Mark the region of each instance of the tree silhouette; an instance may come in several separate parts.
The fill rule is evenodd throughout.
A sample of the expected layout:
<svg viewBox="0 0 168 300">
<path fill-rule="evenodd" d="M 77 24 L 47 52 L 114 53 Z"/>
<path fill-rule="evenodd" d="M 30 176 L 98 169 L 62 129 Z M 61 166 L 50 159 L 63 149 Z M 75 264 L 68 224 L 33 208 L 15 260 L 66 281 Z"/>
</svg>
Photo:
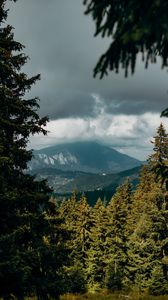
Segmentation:
<svg viewBox="0 0 168 300">
<path fill-rule="evenodd" d="M 31 135 L 38 133 L 46 134 L 44 127 L 47 121 L 46 117 L 40 118 L 37 112 L 39 107 L 37 98 L 29 99 L 24 98 L 26 94 L 40 77 L 39 75 L 30 78 L 20 70 L 27 60 L 27 56 L 22 53 L 23 45 L 15 41 L 12 26 L 6 25 L 6 21 L 8 12 L 5 8 L 6 0 L 0 2 L 0 114 L 0 284 L 0 296 L 4 299 L 11 299 L 13 294 L 18 299 L 23 299 L 27 295 L 37 295 L 39 299 L 48 299 L 49 294 L 55 297 L 60 293 L 60 270 L 63 264 L 66 260 L 63 248 L 65 235 L 60 226 L 60 222 L 56 215 L 54 203 L 50 201 L 51 190 L 47 185 L 45 181 L 36 181 L 35 178 L 26 173 L 27 164 L 32 156 L 32 152 L 27 150 L 27 144 Z"/>
</svg>

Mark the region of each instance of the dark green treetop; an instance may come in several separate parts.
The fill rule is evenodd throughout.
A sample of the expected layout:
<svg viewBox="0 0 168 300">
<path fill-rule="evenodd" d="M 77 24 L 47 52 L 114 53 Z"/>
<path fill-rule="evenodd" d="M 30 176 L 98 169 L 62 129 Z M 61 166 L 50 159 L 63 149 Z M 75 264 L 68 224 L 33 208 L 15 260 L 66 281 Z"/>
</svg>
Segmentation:
<svg viewBox="0 0 168 300">
<path fill-rule="evenodd" d="M 148 158 L 148 164 L 142 167 L 139 183 L 133 195 L 132 202 L 131 213 L 128 222 L 129 229 L 128 255 L 129 259 L 128 270 L 129 277 L 133 285 L 141 291 L 146 291 L 157 294 L 167 293 L 168 255 L 167 247 L 168 245 L 168 229 L 167 224 L 168 220 L 167 197 L 166 183 L 167 179 L 166 175 L 167 163 L 167 135 L 164 126 L 161 124 L 158 129 L 153 143 L 154 145 L 154 153 Z"/>
<path fill-rule="evenodd" d="M 107 237 L 107 241 L 109 246 L 108 261 L 109 265 L 107 269 L 107 286 L 111 289 L 116 289 L 120 290 L 127 285 L 127 261 L 128 257 L 127 250 L 127 242 L 128 238 L 127 221 L 130 213 L 132 198 L 132 188 L 129 180 L 127 180 L 120 186 L 119 186 L 116 192 L 107 207 L 107 212 L 109 216 L 109 222 L 110 226 L 108 228 Z"/>
<path fill-rule="evenodd" d="M 157 133 L 152 142 L 154 145 L 154 149 L 153 147 L 154 153 L 148 158 L 149 164 L 152 168 L 152 169 L 157 175 L 161 181 L 163 183 L 168 184 L 168 135 L 162 123 L 161 123 L 157 130 Z"/>
<path fill-rule="evenodd" d="M 47 118 L 40 118 L 37 111 L 39 107 L 38 98 L 26 99 L 27 93 L 40 77 L 39 74 L 30 78 L 20 70 L 27 60 L 27 56 L 22 53 L 23 45 L 14 40 L 13 27 L 5 24 L 8 12 L 5 8 L 6 0 L 0 2 L 0 112 L 0 283 L 0 298 L 9 299 L 14 295 L 18 299 L 23 299 L 28 295 L 36 295 L 40 299 L 47 299 L 49 295 L 56 297 L 60 293 L 59 284 L 59 274 L 65 257 L 63 249 L 63 241 L 62 230 L 58 224 L 58 219 L 55 213 L 55 205 L 50 200 L 51 189 L 47 185 L 45 181 L 39 182 L 25 172 L 28 162 L 32 156 L 32 152 L 27 150 L 27 144 L 31 135 L 38 133 L 46 134 L 45 126 Z"/>
<path fill-rule="evenodd" d="M 156 62 L 157 55 L 161 57 L 163 67 L 168 65 L 168 21 L 167 17 L 168 5 L 168 1 L 162 0 L 136 1 L 138 0 L 118 0 L 120 1 L 110 0 L 103 1 L 95 0 L 84 0 L 84 5 L 86 5 L 86 14 L 91 14 L 96 24 L 96 30 L 95 35 L 100 35 L 103 37 L 111 37 L 111 43 L 107 51 L 100 58 L 94 70 L 94 75 L 100 74 L 101 79 L 110 70 L 118 72 L 121 67 L 125 70 L 126 77 L 130 68 L 132 73 L 134 73 L 136 61 L 138 53 L 142 53 L 142 57 L 147 68 L 149 62 Z"/>
<path fill-rule="evenodd" d="M 142 60 L 147 68 L 150 63 L 156 63 L 158 57 L 160 57 L 162 61 L 162 68 L 168 66 L 168 20 L 167 16 L 168 6 L 168 0 L 151 0 L 147 1 L 129 0 L 107 0 L 103 1 L 95 0 L 83 0 L 84 5 L 86 5 L 86 14 L 91 14 L 96 26 L 95 36 L 100 35 L 103 37 L 108 37 L 110 40 L 110 45 L 106 52 L 102 55 L 94 69 L 94 78 L 98 73 L 101 78 L 108 74 L 109 70 L 118 73 L 121 68 L 125 70 L 125 76 L 127 76 L 129 71 L 134 74 L 138 54 L 142 54 Z M 168 108 L 162 111 L 161 116 L 168 116 Z"/>
<path fill-rule="evenodd" d="M 88 256 L 87 261 L 87 265 L 86 269 L 87 275 L 87 282 L 88 282 L 87 286 L 89 291 L 92 292 L 96 291 L 104 287 L 105 287 L 105 273 L 107 264 L 106 262 L 109 248 L 106 241 L 107 239 L 107 230 L 109 225 L 109 221 L 106 208 L 103 204 L 100 198 L 99 197 L 95 205 L 91 210 L 91 216 L 92 224 L 90 232 L 91 243 L 90 244 L 87 253 Z"/>
<path fill-rule="evenodd" d="M 131 212 L 128 221 L 129 234 L 128 243 L 128 277 L 132 285 L 141 292 L 144 291 L 149 291 L 153 293 L 154 289 L 153 290 L 156 274 L 156 270 L 159 272 L 157 280 L 157 289 L 159 294 L 160 285 L 162 286 L 164 291 L 166 291 L 166 285 L 163 287 L 163 277 L 166 281 L 167 268 L 166 263 L 162 262 L 163 257 L 167 258 L 167 253 L 165 249 L 167 246 L 167 227 L 166 212 L 164 208 L 164 191 L 160 183 L 156 181 L 157 178 L 151 170 L 149 166 L 144 166 L 140 175 L 140 182 L 133 194 Z"/>
</svg>

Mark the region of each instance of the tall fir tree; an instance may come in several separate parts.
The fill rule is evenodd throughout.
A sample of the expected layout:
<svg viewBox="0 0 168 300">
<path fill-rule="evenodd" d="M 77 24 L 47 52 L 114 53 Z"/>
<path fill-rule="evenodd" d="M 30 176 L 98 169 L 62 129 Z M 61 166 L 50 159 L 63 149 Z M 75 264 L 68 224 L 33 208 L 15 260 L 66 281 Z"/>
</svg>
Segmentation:
<svg viewBox="0 0 168 300">
<path fill-rule="evenodd" d="M 106 236 L 108 231 L 109 221 L 106 208 L 103 204 L 100 198 L 99 198 L 96 203 L 94 207 L 91 210 L 91 216 L 92 224 L 90 232 L 91 243 L 87 251 L 87 263 L 86 267 L 87 279 L 87 284 L 88 290 L 93 292 L 94 291 L 99 290 L 104 287 L 105 287 L 105 277 L 107 264 L 106 259 L 107 254 L 108 250 L 108 246 L 106 242 Z"/>
<path fill-rule="evenodd" d="M 0 108 L 0 206 L 0 296 L 4 299 L 10 299 L 14 296 L 18 299 L 24 299 L 26 295 L 37 295 L 38 299 L 47 299 L 51 295 L 56 298 L 60 292 L 58 286 L 51 284 L 51 279 L 58 283 L 59 276 L 62 265 L 65 260 L 61 232 L 56 225 L 56 220 L 54 204 L 50 200 L 51 191 L 44 180 L 39 182 L 25 172 L 28 162 L 32 156 L 32 152 L 27 150 L 27 144 L 31 135 L 38 133 L 46 134 L 44 127 L 48 118 L 40 118 L 37 112 L 39 107 L 37 98 L 31 99 L 24 99 L 25 95 L 40 77 L 39 75 L 30 78 L 20 70 L 27 60 L 27 56 L 22 53 L 24 46 L 14 40 L 13 27 L 6 25 L 6 21 L 8 12 L 5 8 L 6 0 L 0 2 Z M 49 263 L 46 263 L 48 257 L 50 257 Z M 49 242 L 46 244 L 46 236 Z M 60 240 L 58 243 L 58 236 Z"/>
<path fill-rule="evenodd" d="M 127 179 L 117 190 L 107 207 L 107 209 L 109 216 L 110 227 L 108 229 L 108 233 L 107 233 L 109 249 L 108 257 L 107 282 L 107 287 L 113 290 L 119 290 L 126 286 L 127 286 L 127 265 L 128 261 L 127 244 L 128 237 L 127 226 L 127 219 L 130 213 L 132 198 L 132 191 L 130 182 Z"/>
<path fill-rule="evenodd" d="M 161 123 L 157 130 L 156 136 L 154 137 L 154 141 L 151 142 L 154 144 L 154 149 L 153 147 L 154 152 L 149 158 L 148 160 L 150 165 L 152 168 L 152 169 L 156 174 L 159 180 L 161 180 L 161 183 L 165 185 L 165 187 L 167 190 L 168 192 L 168 135 L 162 123 Z"/>
<path fill-rule="evenodd" d="M 74 252 L 75 256 L 77 259 L 81 264 L 83 269 L 86 269 L 87 257 L 88 259 L 87 251 L 90 245 L 90 230 L 92 226 L 92 222 L 90 216 L 90 210 L 91 210 L 86 198 L 83 194 L 80 199 L 76 208 L 77 217 L 75 227 L 76 238 L 75 239 Z"/>
<path fill-rule="evenodd" d="M 156 173 L 156 181 L 160 183 L 162 188 L 163 194 L 163 199 L 161 203 L 160 202 L 159 210 L 162 220 L 162 229 L 160 237 L 161 243 L 161 249 L 160 253 L 161 257 L 161 262 L 160 269 L 162 270 L 163 274 L 164 282 L 167 282 L 165 286 L 163 287 L 168 286 L 168 135 L 165 128 L 162 123 L 161 123 L 157 130 L 157 134 L 154 138 L 154 149 L 153 147 L 154 152 L 149 158 L 149 164 L 154 172 Z M 168 288 L 167 291 L 168 293 Z"/>
<path fill-rule="evenodd" d="M 167 143 L 168 141 L 166 132 L 162 123 L 157 130 L 157 133 L 154 139 L 154 153 L 148 158 L 148 165 L 143 167 L 140 178 L 140 182 L 134 194 L 131 215 L 129 222 L 130 231 L 129 232 L 129 267 L 131 282 L 141 291 L 147 290 L 154 294 L 167 293 L 168 279 L 168 225 L 167 188 L 167 164 L 168 160 Z"/>
<path fill-rule="evenodd" d="M 90 239 L 89 235 L 91 223 L 90 218 L 90 208 L 87 202 L 87 199 L 83 195 L 77 202 L 77 195 L 75 191 L 71 197 L 71 198 L 62 202 L 60 208 L 61 215 L 65 217 L 65 229 L 70 231 L 71 238 L 67 244 L 70 252 L 69 257 L 69 262 L 70 260 L 69 266 L 65 268 L 66 272 L 67 292 L 77 293 L 81 293 L 86 291 L 86 273 L 87 255 L 87 251 Z"/>
<path fill-rule="evenodd" d="M 128 244 L 128 272 L 129 284 L 132 288 L 136 289 L 140 292 L 148 291 L 149 289 L 152 271 L 153 271 L 153 266 L 156 266 L 160 260 L 159 255 L 161 247 L 160 242 L 160 231 L 163 230 L 162 225 L 162 218 L 159 213 L 158 206 L 162 202 L 163 196 L 162 191 L 159 185 L 157 185 L 154 179 L 155 175 L 147 171 L 146 165 L 141 173 L 140 182 L 137 188 L 134 193 L 132 200 L 132 207 L 130 215 L 128 221 L 128 231 L 129 233 L 127 246 Z"/>
</svg>

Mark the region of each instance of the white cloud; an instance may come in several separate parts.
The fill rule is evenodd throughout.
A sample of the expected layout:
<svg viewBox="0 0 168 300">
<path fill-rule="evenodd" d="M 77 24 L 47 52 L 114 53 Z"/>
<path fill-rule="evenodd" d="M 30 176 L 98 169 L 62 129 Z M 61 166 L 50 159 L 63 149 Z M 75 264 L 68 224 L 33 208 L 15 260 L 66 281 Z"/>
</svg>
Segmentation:
<svg viewBox="0 0 168 300">
<path fill-rule="evenodd" d="M 55 138 L 55 136 L 58 140 L 69 139 L 75 139 L 80 137 L 84 132 L 87 133 L 88 129 L 88 122 L 81 118 L 69 118 L 65 119 L 61 119 L 54 121 L 49 122 L 47 128 L 50 132 L 49 136 Z"/>
<path fill-rule="evenodd" d="M 113 115 L 107 114 L 102 111 L 100 112 L 102 113 L 95 118 L 71 118 L 55 120 L 50 121 L 47 126 L 47 129 L 49 132 L 47 137 L 40 136 L 36 136 L 31 138 L 31 147 L 36 148 L 41 148 L 46 146 L 65 142 L 69 142 L 77 140 L 97 140 L 105 143 L 110 145 L 123 153 L 136 157 L 140 159 L 144 160 L 151 151 L 152 150 L 152 146 L 150 142 L 153 136 L 155 135 L 156 129 L 162 121 L 167 127 L 168 123 L 168 120 L 160 118 L 159 114 L 153 113 L 147 113 L 140 115 Z"/>
</svg>

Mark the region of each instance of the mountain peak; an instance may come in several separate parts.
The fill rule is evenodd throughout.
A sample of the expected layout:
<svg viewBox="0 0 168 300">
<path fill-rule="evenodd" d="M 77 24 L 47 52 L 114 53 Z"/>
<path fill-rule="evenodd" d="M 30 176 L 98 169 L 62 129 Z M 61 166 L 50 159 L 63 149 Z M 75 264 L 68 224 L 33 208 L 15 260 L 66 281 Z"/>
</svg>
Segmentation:
<svg viewBox="0 0 168 300">
<path fill-rule="evenodd" d="M 79 141 L 75 142 L 60 144 L 34 151 L 34 157 L 30 164 L 31 171 L 33 169 L 39 169 L 47 167 L 63 170 L 88 172 L 93 173 L 114 173 L 126 170 L 141 165 L 140 161 L 134 158 L 119 152 L 107 145 L 103 145 L 96 141 Z"/>
</svg>

